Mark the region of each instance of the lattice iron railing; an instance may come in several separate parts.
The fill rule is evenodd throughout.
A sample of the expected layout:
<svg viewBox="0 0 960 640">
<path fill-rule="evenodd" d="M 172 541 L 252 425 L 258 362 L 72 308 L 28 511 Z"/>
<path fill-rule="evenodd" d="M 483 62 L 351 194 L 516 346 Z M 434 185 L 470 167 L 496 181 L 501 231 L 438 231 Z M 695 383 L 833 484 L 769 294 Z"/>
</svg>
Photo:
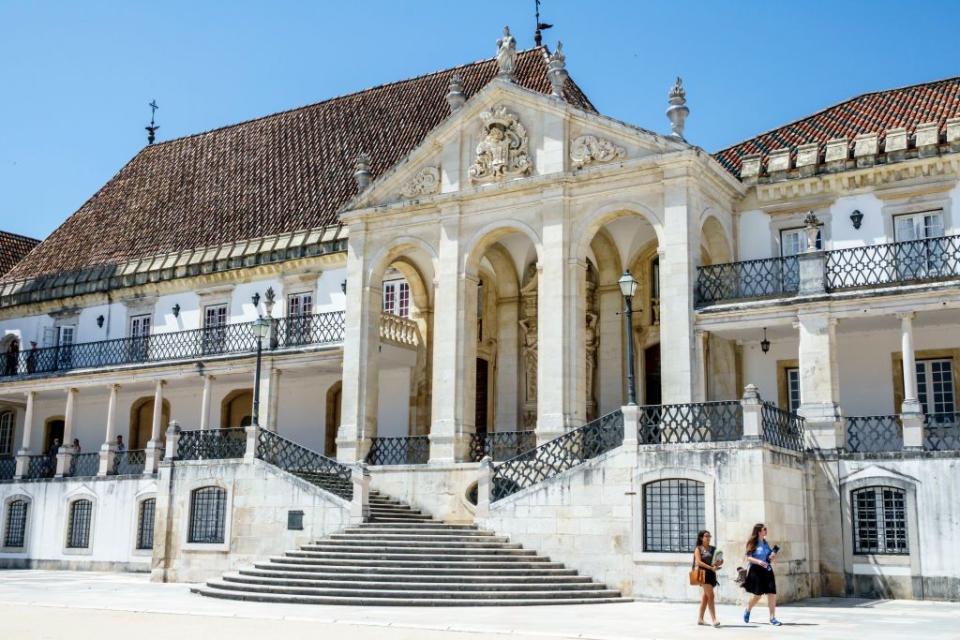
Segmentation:
<svg viewBox="0 0 960 640">
<path fill-rule="evenodd" d="M 254 353 L 258 344 L 251 321 L 184 331 L 152 334 L 148 336 L 124 338 L 51 347 L 27 349 L 4 356 L 0 378 L 59 373 L 71 370 L 174 360 L 187 360 L 219 355 Z M 344 333 L 344 311 L 334 312 L 275 319 L 273 338 L 262 346 L 265 350 L 297 346 L 330 344 L 342 342 Z"/>
<path fill-rule="evenodd" d="M 74 477 L 94 477 L 98 475 L 99 465 L 99 453 L 81 453 L 71 455 L 69 472 L 69 476 Z"/>
<path fill-rule="evenodd" d="M 764 402 L 761 411 L 762 433 L 762 439 L 776 446 L 797 451 L 804 451 L 803 432 L 804 419 L 796 414 L 782 409 L 771 403 Z"/>
<path fill-rule="evenodd" d="M 952 413 L 938 413 L 924 415 L 924 449 L 933 451 L 960 450 L 960 412 Z"/>
<path fill-rule="evenodd" d="M 33 479 L 52 478 L 56 472 L 57 461 L 55 455 L 44 454 L 42 455 L 35 455 L 29 456 L 26 472 L 24 477 L 28 479 Z"/>
<path fill-rule="evenodd" d="M 531 430 L 523 431 L 507 431 L 480 433 L 472 434 L 470 445 L 471 460 L 477 462 L 488 456 L 495 461 L 503 461 L 517 456 L 536 447 L 536 432 Z"/>
<path fill-rule="evenodd" d="M 10 480 L 14 478 L 16 471 L 16 458 L 12 456 L 0 456 L 0 481 L 5 480 Z"/>
<path fill-rule="evenodd" d="M 181 431 L 177 444 L 177 459 L 182 460 L 227 459 L 242 458 L 246 451 L 246 432 L 244 428 L 231 428 L 229 429 L 216 429 Z"/>
<path fill-rule="evenodd" d="M 258 433 L 255 456 L 261 460 L 304 479 L 347 500 L 351 500 L 353 495 L 352 473 L 349 467 L 282 437 L 273 432 L 261 429 Z"/>
<path fill-rule="evenodd" d="M 743 409 L 740 401 L 718 401 L 703 403 L 663 405 L 650 405 L 639 407 L 639 419 L 638 440 L 640 444 L 666 444 L 729 441 L 741 439 L 743 431 Z"/>
<path fill-rule="evenodd" d="M 623 441 L 624 420 L 621 410 L 616 410 L 583 426 L 566 433 L 516 457 L 494 466 L 491 482 L 491 501 L 499 500 L 557 475 L 621 445 Z"/>
<path fill-rule="evenodd" d="M 872 453 L 892 451 L 899 451 L 903 449 L 903 433 L 901 421 L 899 415 L 874 415 L 870 416 L 851 416 L 846 418 L 846 450 L 853 453 Z"/>
<path fill-rule="evenodd" d="M 905 282 L 915 282 L 960 277 L 960 235 L 874 245 L 827 251 L 825 267 L 827 287 L 831 290 L 838 290 Z"/>
<path fill-rule="evenodd" d="M 146 452 L 143 450 L 130 450 L 116 453 L 113 465 L 113 474 L 118 475 L 140 475 L 144 473 L 146 462 Z"/>
<path fill-rule="evenodd" d="M 737 299 L 771 297 L 797 293 L 799 289 L 799 262 L 796 256 L 779 257 L 728 263 L 698 267 L 695 300 L 697 305 Z"/>
<path fill-rule="evenodd" d="M 429 436 L 408 436 L 406 437 L 380 437 L 372 438 L 371 447 L 366 457 L 366 463 L 370 465 L 411 465 L 428 463 L 430 452 Z"/>
</svg>

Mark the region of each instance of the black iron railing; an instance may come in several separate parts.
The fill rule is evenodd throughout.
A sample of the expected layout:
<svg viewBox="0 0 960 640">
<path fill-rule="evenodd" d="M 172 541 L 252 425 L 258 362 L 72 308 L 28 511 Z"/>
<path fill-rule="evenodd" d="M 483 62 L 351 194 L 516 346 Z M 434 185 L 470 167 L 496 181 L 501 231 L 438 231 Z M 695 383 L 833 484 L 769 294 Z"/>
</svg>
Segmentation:
<svg viewBox="0 0 960 640">
<path fill-rule="evenodd" d="M 764 402 L 761 411 L 762 433 L 762 439 L 776 446 L 797 451 L 804 451 L 803 434 L 804 419 L 796 414 L 779 408 L 774 404 Z"/>
<path fill-rule="evenodd" d="M 870 416 L 851 416 L 846 418 L 846 450 L 853 453 L 872 453 L 892 451 L 898 451 L 903 449 L 903 439 L 902 424 L 899 415 L 874 415 Z"/>
<path fill-rule="evenodd" d="M 129 450 L 116 453 L 113 465 L 113 474 L 118 475 L 142 475 L 145 469 L 146 457 L 146 452 L 143 450 Z"/>
<path fill-rule="evenodd" d="M 352 473 L 349 467 L 282 437 L 273 432 L 260 429 L 258 433 L 255 456 L 261 460 L 313 483 L 347 500 L 351 500 L 353 495 Z"/>
<path fill-rule="evenodd" d="M 623 441 L 623 414 L 619 409 L 567 433 L 495 466 L 491 480 L 491 501 L 499 500 L 528 487 L 535 485 L 613 449 L 621 445 Z"/>
<path fill-rule="evenodd" d="M 917 282 L 960 277 L 960 235 L 950 236 L 849 248 L 826 252 L 826 285 L 831 291 L 904 282 Z"/>
<path fill-rule="evenodd" d="M 16 458 L 12 456 L 0 456 L 0 481 L 5 480 L 10 480 L 14 478 L 16 471 Z"/>
<path fill-rule="evenodd" d="M 731 441 L 741 439 L 743 430 L 743 411 L 741 401 L 719 401 L 703 403 L 641 406 L 639 413 L 638 440 L 640 444 L 662 444 Z"/>
<path fill-rule="evenodd" d="M 960 412 L 940 413 L 928 414 L 924 416 L 924 448 L 928 450 L 937 451 L 956 450 L 960 449 Z"/>
<path fill-rule="evenodd" d="M 366 457 L 366 463 L 370 465 L 402 465 L 425 464 L 429 461 L 430 451 L 429 436 L 408 436 L 406 437 L 378 437 L 372 439 L 371 447 Z"/>
<path fill-rule="evenodd" d="M 216 429 L 181 431 L 179 435 L 177 446 L 177 460 L 204 460 L 242 458 L 246 451 L 246 432 L 244 428 L 232 428 L 228 429 Z"/>
<path fill-rule="evenodd" d="M 796 294 L 799 290 L 799 263 L 797 256 L 787 256 L 697 267 L 696 304 L 705 304 L 728 300 L 781 296 L 785 294 Z"/>
<path fill-rule="evenodd" d="M 78 454 L 73 454 L 70 459 L 69 476 L 74 477 L 93 477 L 98 475 L 99 465 L 99 453 L 80 453 Z"/>
<path fill-rule="evenodd" d="M 471 461 L 479 461 L 488 456 L 495 461 L 506 460 L 517 456 L 536 447 L 536 433 L 532 430 L 518 431 L 476 433 L 472 435 L 470 445 Z"/>
<path fill-rule="evenodd" d="M 29 456 L 26 472 L 24 476 L 27 479 L 33 479 L 52 478 L 56 472 L 57 460 L 55 455 L 44 454 L 42 455 L 35 455 Z"/>
<path fill-rule="evenodd" d="M 198 329 L 100 341 L 22 350 L 18 353 L 5 356 L 0 372 L 0 377 L 17 377 L 64 372 L 69 370 L 188 359 L 197 359 L 210 356 L 249 353 L 256 352 L 257 341 L 251 321 Z M 342 342 L 344 331 L 344 312 L 343 311 L 275 319 L 273 338 L 263 345 L 264 350 L 309 345 L 322 345 Z"/>
</svg>

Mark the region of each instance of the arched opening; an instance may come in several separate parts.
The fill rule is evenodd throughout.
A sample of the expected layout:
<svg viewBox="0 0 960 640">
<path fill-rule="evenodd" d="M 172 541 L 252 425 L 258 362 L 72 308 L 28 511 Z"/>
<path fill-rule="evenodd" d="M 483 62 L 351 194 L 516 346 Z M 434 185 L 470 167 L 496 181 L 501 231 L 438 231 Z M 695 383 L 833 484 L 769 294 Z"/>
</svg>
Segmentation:
<svg viewBox="0 0 960 640">
<path fill-rule="evenodd" d="M 139 450 L 144 449 L 151 438 L 154 409 L 154 400 L 153 395 L 136 400 L 131 407 L 127 445 L 129 450 Z M 161 406 L 161 419 L 160 438 L 161 442 L 165 441 L 166 426 L 170 421 L 170 405 L 168 400 L 164 399 Z"/>
<path fill-rule="evenodd" d="M 335 457 L 336 453 L 336 440 L 337 430 L 341 420 L 342 381 L 338 380 L 327 390 L 325 408 L 326 406 L 324 449 L 324 454 L 328 457 Z"/>
<path fill-rule="evenodd" d="M 50 417 L 46 419 L 44 425 L 44 438 L 43 451 L 55 455 L 57 448 L 63 444 L 63 440 L 65 421 L 63 416 Z"/>
<path fill-rule="evenodd" d="M 701 234 L 701 265 L 728 263 L 733 260 L 731 244 L 728 240 L 726 232 L 717 217 L 710 214 L 703 223 Z"/>
<path fill-rule="evenodd" d="M 252 389 L 247 388 L 245 389 L 237 389 L 228 393 L 221 402 L 220 425 L 221 429 L 246 427 L 252 424 L 252 413 L 253 393 Z"/>
</svg>

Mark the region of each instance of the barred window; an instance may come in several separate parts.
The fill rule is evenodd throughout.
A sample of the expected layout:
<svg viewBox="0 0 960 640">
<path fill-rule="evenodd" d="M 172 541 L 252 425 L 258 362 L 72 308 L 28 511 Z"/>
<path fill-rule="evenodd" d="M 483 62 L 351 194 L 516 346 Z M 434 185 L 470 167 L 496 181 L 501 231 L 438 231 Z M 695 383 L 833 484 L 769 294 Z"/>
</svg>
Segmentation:
<svg viewBox="0 0 960 640">
<path fill-rule="evenodd" d="M 691 552 L 696 543 L 697 532 L 705 527 L 705 509 L 704 484 L 693 480 L 681 479 L 668 479 L 645 484 L 643 493 L 644 533 L 644 550 L 650 552 Z"/>
<path fill-rule="evenodd" d="M 151 498 L 143 500 L 140 504 L 138 517 L 137 538 L 136 549 L 140 550 L 153 548 L 154 535 L 155 499 Z"/>
<path fill-rule="evenodd" d="M 891 554 L 900 555 L 909 553 L 907 535 L 905 500 L 905 491 L 893 487 L 875 486 L 852 491 L 852 499 L 854 528 L 854 554 Z"/>
<path fill-rule="evenodd" d="M 80 549 L 84 549 L 89 547 L 90 528 L 92 513 L 92 504 L 91 500 L 82 499 L 71 502 L 70 511 L 70 515 L 67 540 L 67 548 Z"/>
<path fill-rule="evenodd" d="M 25 534 L 29 503 L 26 500 L 19 499 L 11 501 L 8 505 L 7 512 L 6 525 L 4 535 L 4 547 L 13 548 L 22 548 L 25 544 Z"/>
<path fill-rule="evenodd" d="M 193 543 L 223 543 L 225 534 L 226 496 L 226 491 L 221 488 L 212 486 L 195 489 L 191 494 L 190 520 L 188 542 Z"/>
</svg>

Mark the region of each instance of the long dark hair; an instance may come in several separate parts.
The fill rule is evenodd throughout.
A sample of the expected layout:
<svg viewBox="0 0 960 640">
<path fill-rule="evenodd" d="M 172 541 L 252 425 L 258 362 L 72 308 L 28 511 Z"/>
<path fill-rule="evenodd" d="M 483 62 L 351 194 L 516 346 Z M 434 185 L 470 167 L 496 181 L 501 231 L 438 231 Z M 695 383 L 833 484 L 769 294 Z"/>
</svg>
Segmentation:
<svg viewBox="0 0 960 640">
<path fill-rule="evenodd" d="M 703 539 L 704 535 L 709 533 L 709 531 L 707 530 L 703 530 L 699 531 L 697 536 L 696 545 L 698 547 L 702 547 L 703 545 Z"/>
<path fill-rule="evenodd" d="M 747 553 L 751 553 L 755 551 L 759 543 L 759 534 L 766 526 L 762 523 L 756 523 L 754 526 L 750 537 L 747 542 L 746 547 Z"/>
</svg>

